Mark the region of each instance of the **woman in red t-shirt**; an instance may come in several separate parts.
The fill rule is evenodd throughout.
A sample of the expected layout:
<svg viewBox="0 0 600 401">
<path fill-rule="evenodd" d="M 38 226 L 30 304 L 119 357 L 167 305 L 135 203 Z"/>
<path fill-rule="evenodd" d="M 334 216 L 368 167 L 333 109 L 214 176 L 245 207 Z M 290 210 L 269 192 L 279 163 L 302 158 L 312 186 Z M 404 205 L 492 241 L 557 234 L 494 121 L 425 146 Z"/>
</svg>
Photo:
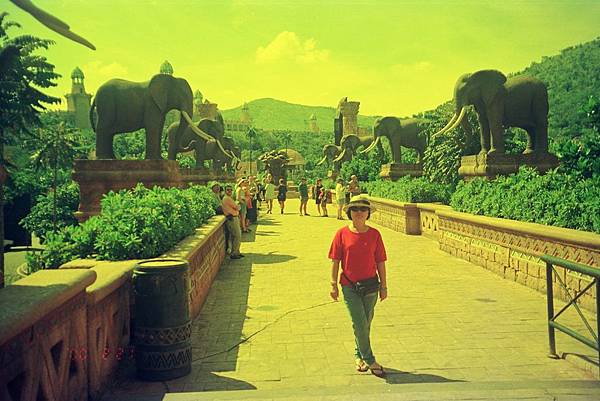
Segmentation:
<svg viewBox="0 0 600 401">
<path fill-rule="evenodd" d="M 370 341 L 370 329 L 378 294 L 382 302 L 387 296 L 387 290 L 385 262 L 387 258 L 385 248 L 379 231 L 365 224 L 374 209 L 366 197 L 360 195 L 353 197 L 346 206 L 346 215 L 353 221 L 336 232 L 329 251 L 329 257 L 332 261 L 331 280 L 332 289 L 330 295 L 336 302 L 339 296 L 338 281 L 341 285 L 345 303 L 349 312 L 352 321 L 356 345 L 356 369 L 362 373 L 370 369 L 371 373 L 379 377 L 385 376 L 385 372 L 382 366 L 377 363 L 372 351 Z M 379 290 L 364 294 L 359 293 L 355 287 L 357 282 L 364 281 L 378 276 L 380 283 Z M 340 262 L 342 270 L 338 278 Z"/>
</svg>

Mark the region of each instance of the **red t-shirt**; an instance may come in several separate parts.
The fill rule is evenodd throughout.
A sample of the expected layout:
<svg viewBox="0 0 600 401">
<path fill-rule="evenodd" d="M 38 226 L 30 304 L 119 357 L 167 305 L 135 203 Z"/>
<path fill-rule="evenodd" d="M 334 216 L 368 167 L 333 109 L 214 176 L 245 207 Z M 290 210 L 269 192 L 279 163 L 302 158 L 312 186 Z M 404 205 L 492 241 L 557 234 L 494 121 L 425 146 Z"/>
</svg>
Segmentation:
<svg viewBox="0 0 600 401">
<path fill-rule="evenodd" d="M 333 260 L 340 260 L 343 271 L 348 278 L 354 282 L 374 277 L 377 273 L 376 264 L 387 260 L 385 248 L 379 231 L 371 227 L 364 233 L 353 233 L 347 225 L 337 231 L 333 239 L 329 252 L 329 258 Z M 342 274 L 339 282 L 343 285 L 349 285 L 348 281 Z"/>
</svg>

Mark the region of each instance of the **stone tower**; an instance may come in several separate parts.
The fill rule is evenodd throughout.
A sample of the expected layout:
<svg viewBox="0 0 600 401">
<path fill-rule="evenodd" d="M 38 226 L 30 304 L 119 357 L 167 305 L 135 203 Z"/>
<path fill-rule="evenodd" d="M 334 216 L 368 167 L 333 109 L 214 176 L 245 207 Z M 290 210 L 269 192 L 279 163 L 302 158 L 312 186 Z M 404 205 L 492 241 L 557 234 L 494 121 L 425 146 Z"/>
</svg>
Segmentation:
<svg viewBox="0 0 600 401">
<path fill-rule="evenodd" d="M 174 75 L 173 74 L 173 68 L 171 64 L 166 60 L 165 60 L 160 67 L 160 74 Z"/>
<path fill-rule="evenodd" d="M 204 99 L 204 101 L 198 105 L 197 110 L 199 120 L 200 119 L 207 118 L 212 120 L 216 120 L 218 109 L 218 104 L 214 103 L 211 103 L 208 99 Z"/>
<path fill-rule="evenodd" d="M 247 103 L 244 103 L 241 111 L 240 118 L 240 122 L 244 124 L 250 124 L 252 121 L 252 119 L 249 113 L 249 109 Z"/>
<path fill-rule="evenodd" d="M 313 133 L 319 133 L 320 131 L 320 130 L 317 123 L 317 119 L 314 113 L 310 115 L 309 122 L 309 131 Z"/>
<path fill-rule="evenodd" d="M 67 111 L 74 113 L 75 119 L 75 126 L 82 129 L 91 128 L 89 118 L 90 106 L 90 102 L 92 95 L 85 92 L 84 81 L 84 74 L 80 68 L 76 67 L 71 74 L 72 84 L 71 93 L 65 95 L 67 102 Z"/>
</svg>

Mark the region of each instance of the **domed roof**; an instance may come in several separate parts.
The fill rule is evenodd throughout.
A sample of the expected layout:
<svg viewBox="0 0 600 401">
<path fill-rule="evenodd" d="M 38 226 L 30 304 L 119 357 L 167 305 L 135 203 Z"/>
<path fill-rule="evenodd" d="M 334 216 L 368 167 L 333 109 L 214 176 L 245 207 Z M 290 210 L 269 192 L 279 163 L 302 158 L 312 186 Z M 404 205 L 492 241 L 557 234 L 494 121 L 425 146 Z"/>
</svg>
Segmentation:
<svg viewBox="0 0 600 401">
<path fill-rule="evenodd" d="M 172 75 L 173 73 L 173 68 L 171 64 L 170 64 L 166 59 L 160 67 L 160 72 L 161 74 L 165 74 Z"/>
<path fill-rule="evenodd" d="M 84 75 L 82 71 L 79 67 L 77 67 L 72 71 L 71 75 L 71 79 L 79 78 L 82 79 L 84 78 Z"/>
<path fill-rule="evenodd" d="M 305 160 L 303 156 L 297 151 L 293 149 L 289 148 L 287 150 L 287 155 L 289 159 L 288 165 L 293 166 L 301 165 L 305 165 Z M 280 151 L 285 153 L 286 149 L 282 149 Z"/>
</svg>

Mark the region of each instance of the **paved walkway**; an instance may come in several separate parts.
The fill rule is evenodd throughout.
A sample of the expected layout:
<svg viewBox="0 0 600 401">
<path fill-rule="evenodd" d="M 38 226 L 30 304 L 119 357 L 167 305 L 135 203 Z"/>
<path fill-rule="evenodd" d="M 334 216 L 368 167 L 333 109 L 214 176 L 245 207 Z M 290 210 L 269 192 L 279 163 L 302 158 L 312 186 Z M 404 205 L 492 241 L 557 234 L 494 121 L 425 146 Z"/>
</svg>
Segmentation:
<svg viewBox="0 0 600 401">
<path fill-rule="evenodd" d="M 354 343 L 349 318 L 342 302 L 333 303 L 328 296 L 330 263 L 326 256 L 334 231 L 346 223 L 332 217 L 298 216 L 298 200 L 290 200 L 286 214 L 262 215 L 253 233 L 245 235 L 242 247 L 245 258 L 226 262 L 219 272 L 201 313 L 194 323 L 193 370 L 189 376 L 164 383 L 147 383 L 135 381 L 131 367 L 124 369 L 115 387 L 104 400 L 304 399 L 308 400 L 399 399 L 491 399 L 600 400 L 600 384 L 595 375 L 576 368 L 567 361 L 547 359 L 546 303 L 543 295 L 440 251 L 435 241 L 419 236 L 408 236 L 380 227 L 388 253 L 388 278 L 389 298 L 376 306 L 372 337 L 375 356 L 389 373 L 385 380 L 354 371 L 353 356 Z M 559 351 L 589 352 L 558 333 L 557 340 Z M 230 348 L 244 339 L 248 339 L 238 347 Z"/>
</svg>

